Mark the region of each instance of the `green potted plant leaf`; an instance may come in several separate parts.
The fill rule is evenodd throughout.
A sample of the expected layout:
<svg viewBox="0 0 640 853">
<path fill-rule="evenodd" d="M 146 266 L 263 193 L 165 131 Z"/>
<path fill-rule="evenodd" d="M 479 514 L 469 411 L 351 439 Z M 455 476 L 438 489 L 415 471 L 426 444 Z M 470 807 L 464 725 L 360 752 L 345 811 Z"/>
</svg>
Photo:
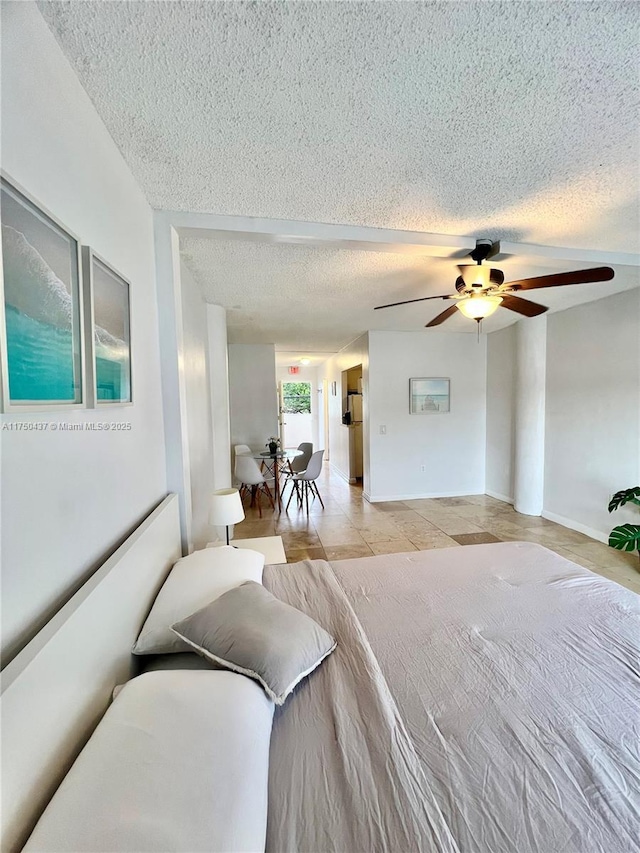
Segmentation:
<svg viewBox="0 0 640 853">
<path fill-rule="evenodd" d="M 634 524 L 626 524 L 616 527 L 612 530 L 609 536 L 609 545 L 616 549 L 630 552 L 638 550 L 640 558 L 640 525 Z M 632 488 L 617 492 L 612 498 L 609 504 L 608 509 L 610 513 L 620 507 L 628 503 L 632 503 L 640 506 L 640 485 Z"/>
</svg>

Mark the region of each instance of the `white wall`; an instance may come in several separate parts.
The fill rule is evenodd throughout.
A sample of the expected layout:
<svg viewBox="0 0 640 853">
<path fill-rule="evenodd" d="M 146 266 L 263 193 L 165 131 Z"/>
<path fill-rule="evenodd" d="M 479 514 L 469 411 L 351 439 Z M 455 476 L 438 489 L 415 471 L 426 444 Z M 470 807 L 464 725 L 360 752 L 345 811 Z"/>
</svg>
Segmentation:
<svg viewBox="0 0 640 853">
<path fill-rule="evenodd" d="M 485 488 L 486 370 L 486 338 L 481 336 L 479 343 L 474 335 L 427 332 L 396 332 L 370 331 L 369 337 L 368 411 L 370 435 L 370 479 L 367 491 L 372 501 L 483 493 Z M 451 380 L 451 411 L 445 414 L 413 415 L 409 414 L 409 381 L 410 377 L 445 377 Z M 380 434 L 380 426 L 386 426 L 386 434 Z"/>
<path fill-rule="evenodd" d="M 332 469 L 345 479 L 349 481 L 350 469 L 349 442 L 349 428 L 342 424 L 343 404 L 341 385 L 343 371 L 361 364 L 363 369 L 363 454 L 364 458 L 363 485 L 365 494 L 368 490 L 370 469 L 369 464 L 368 385 L 369 358 L 368 336 L 367 333 L 354 341 L 318 368 L 318 380 L 327 379 L 328 383 L 329 419 L 329 434 L 328 439 L 330 454 L 330 462 Z M 335 396 L 331 392 L 331 382 L 336 382 L 337 392 Z M 343 395 L 346 397 L 346 388 Z"/>
<path fill-rule="evenodd" d="M 623 508 L 611 516 L 606 508 L 611 493 L 640 483 L 640 290 L 636 289 L 549 315 L 547 321 L 544 515 L 606 542 L 612 526 L 627 522 L 638 523 L 638 516 L 633 508 Z M 487 444 L 487 490 L 511 499 L 514 474 L 513 435 L 515 416 L 515 386 L 514 367 L 516 356 L 515 326 L 488 336 Z"/>
<path fill-rule="evenodd" d="M 117 409 L 1 416 L 3 424 L 15 421 L 67 422 L 130 421 L 132 430 L 121 432 L 18 432 L 2 431 L 2 647 L 9 654 L 21 646 L 60 603 L 142 519 L 166 493 L 166 482 L 154 270 L 152 213 L 144 197 L 35 5 L 27 2 L 2 5 L 2 164 L 7 173 L 131 281 L 134 406 Z"/>
<path fill-rule="evenodd" d="M 212 531 L 208 521 L 210 495 L 214 488 L 213 465 L 213 435 L 211 418 L 210 389 L 208 363 L 208 343 L 207 312 L 200 288 L 183 261 L 180 269 L 182 308 L 182 372 L 184 377 L 191 495 L 191 534 L 192 544 L 195 549 L 203 548 L 211 538 Z"/>
<path fill-rule="evenodd" d="M 278 435 L 278 409 L 275 358 L 275 349 L 273 344 L 254 345 L 240 344 L 228 344 L 231 444 L 247 444 L 255 450 L 262 450 L 269 437 Z"/>
<path fill-rule="evenodd" d="M 486 437 L 486 491 L 495 497 L 512 502 L 514 493 L 515 411 L 515 355 L 516 351 L 515 324 L 487 336 L 487 414 Z"/>
<path fill-rule="evenodd" d="M 639 485 L 640 474 L 640 288 L 550 315 L 548 321 L 544 512 L 552 517 L 565 520 L 606 540 L 612 527 L 627 522 L 638 523 L 638 513 L 632 508 L 624 508 L 610 515 L 606 508 L 611 494 L 621 489 Z"/>
</svg>

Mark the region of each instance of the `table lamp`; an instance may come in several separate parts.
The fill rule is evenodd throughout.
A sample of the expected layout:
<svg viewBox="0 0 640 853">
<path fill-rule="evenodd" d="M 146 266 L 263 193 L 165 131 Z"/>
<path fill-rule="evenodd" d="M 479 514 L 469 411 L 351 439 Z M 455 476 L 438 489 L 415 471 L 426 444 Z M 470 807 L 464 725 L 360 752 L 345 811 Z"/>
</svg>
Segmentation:
<svg viewBox="0 0 640 853">
<path fill-rule="evenodd" d="M 238 489 L 231 488 L 214 491 L 211 496 L 209 519 L 209 523 L 215 526 L 226 526 L 226 544 L 229 545 L 229 526 L 242 521 L 245 517 L 243 506 Z"/>
</svg>

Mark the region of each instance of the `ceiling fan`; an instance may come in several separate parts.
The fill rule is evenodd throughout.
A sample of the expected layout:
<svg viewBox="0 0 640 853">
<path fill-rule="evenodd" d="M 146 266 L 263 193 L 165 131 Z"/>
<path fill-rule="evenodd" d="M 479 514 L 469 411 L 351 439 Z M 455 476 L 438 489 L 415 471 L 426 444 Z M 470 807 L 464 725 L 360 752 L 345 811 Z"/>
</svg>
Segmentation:
<svg viewBox="0 0 640 853">
<path fill-rule="evenodd" d="M 483 262 L 497 255 L 500 251 L 500 242 L 477 238 L 475 249 L 468 254 L 476 263 L 458 266 L 460 273 L 455 283 L 456 293 L 445 295 L 424 297 L 378 306 L 373 310 L 378 310 L 421 301 L 436 299 L 455 300 L 453 304 L 426 324 L 427 328 L 439 325 L 459 311 L 466 316 L 479 322 L 493 313 L 500 306 L 527 317 L 537 316 L 547 311 L 549 307 L 512 295 L 517 291 L 611 280 L 614 276 L 614 271 L 609 266 L 504 282 L 504 274 L 498 269 L 483 266 Z"/>
</svg>

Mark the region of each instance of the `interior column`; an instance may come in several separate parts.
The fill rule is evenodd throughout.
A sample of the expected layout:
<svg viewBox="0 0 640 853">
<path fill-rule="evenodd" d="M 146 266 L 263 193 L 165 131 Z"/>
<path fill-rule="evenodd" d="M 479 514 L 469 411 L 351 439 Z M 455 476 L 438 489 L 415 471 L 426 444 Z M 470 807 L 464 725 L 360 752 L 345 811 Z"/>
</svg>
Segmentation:
<svg viewBox="0 0 640 853">
<path fill-rule="evenodd" d="M 213 444 L 213 489 L 222 489 L 232 487 L 229 394 L 226 310 L 221 305 L 206 304 L 208 335 L 208 357 Z"/>
<path fill-rule="evenodd" d="M 543 510 L 546 358 L 547 321 L 545 315 L 521 320 L 516 327 L 516 384 L 515 437 L 514 506 L 519 513 L 540 516 Z"/>
</svg>

